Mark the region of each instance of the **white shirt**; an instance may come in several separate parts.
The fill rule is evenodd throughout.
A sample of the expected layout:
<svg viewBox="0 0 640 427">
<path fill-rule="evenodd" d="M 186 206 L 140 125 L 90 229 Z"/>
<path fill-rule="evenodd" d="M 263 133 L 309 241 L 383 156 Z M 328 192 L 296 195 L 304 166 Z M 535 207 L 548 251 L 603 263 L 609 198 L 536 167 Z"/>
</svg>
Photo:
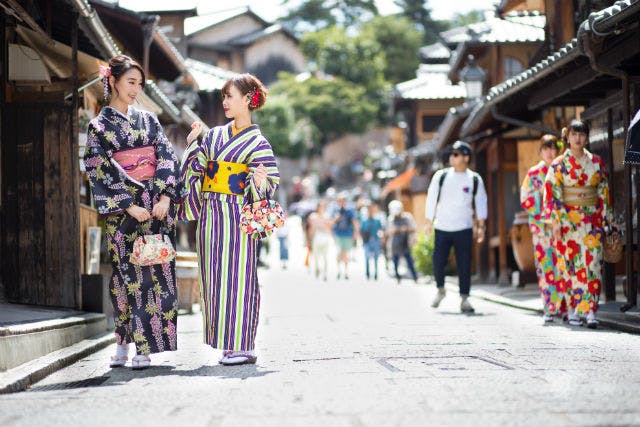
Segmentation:
<svg viewBox="0 0 640 427">
<path fill-rule="evenodd" d="M 440 169 L 433 175 L 428 190 L 425 213 L 426 218 L 434 222 L 434 229 L 451 232 L 473 228 L 473 208 L 472 204 L 473 182 L 473 177 L 478 176 L 478 184 L 475 202 L 477 219 L 484 221 L 487 217 L 487 194 L 481 177 L 475 172 L 469 169 L 464 172 L 455 172 L 453 168 Z M 442 173 L 447 173 L 440 191 L 439 185 Z M 438 191 L 442 192 L 438 201 Z"/>
</svg>

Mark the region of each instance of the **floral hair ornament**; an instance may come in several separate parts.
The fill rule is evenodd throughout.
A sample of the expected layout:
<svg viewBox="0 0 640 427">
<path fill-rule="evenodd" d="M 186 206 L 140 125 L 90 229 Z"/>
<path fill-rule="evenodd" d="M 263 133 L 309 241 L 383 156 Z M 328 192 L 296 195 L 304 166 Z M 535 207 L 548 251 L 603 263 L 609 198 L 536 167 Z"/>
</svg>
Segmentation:
<svg viewBox="0 0 640 427">
<path fill-rule="evenodd" d="M 260 100 L 261 93 L 259 89 L 255 88 L 249 95 L 249 106 L 253 109 L 257 108 L 259 104 Z"/>
<path fill-rule="evenodd" d="M 104 66 L 100 65 L 99 68 L 99 73 L 102 78 L 107 78 L 111 76 L 111 70 L 109 66 Z"/>
<path fill-rule="evenodd" d="M 100 65 L 99 68 L 99 73 L 103 80 L 103 92 L 104 100 L 107 101 L 109 100 L 110 94 L 109 78 L 111 75 L 111 70 L 109 66 L 104 66 Z"/>
</svg>

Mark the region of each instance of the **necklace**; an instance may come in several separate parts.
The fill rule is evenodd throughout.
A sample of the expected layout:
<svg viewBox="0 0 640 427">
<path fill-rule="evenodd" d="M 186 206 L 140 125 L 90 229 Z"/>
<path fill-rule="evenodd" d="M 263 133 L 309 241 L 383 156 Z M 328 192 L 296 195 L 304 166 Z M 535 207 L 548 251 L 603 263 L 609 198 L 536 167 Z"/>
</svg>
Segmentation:
<svg viewBox="0 0 640 427">
<path fill-rule="evenodd" d="M 251 126 L 253 124 L 251 123 L 250 123 L 240 128 L 236 128 L 235 121 L 235 119 L 232 123 L 232 135 L 234 136 L 236 135 L 245 129 Z"/>
</svg>

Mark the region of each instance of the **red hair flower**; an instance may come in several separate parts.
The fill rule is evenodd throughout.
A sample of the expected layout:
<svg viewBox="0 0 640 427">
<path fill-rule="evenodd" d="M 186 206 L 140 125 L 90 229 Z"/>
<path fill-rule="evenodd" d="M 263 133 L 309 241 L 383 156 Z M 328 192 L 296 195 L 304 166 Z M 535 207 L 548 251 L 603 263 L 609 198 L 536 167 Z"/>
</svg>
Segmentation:
<svg viewBox="0 0 640 427">
<path fill-rule="evenodd" d="M 259 89 L 255 89 L 251 95 L 250 100 L 250 105 L 252 108 L 256 108 L 259 104 L 260 100 L 260 91 Z"/>
</svg>

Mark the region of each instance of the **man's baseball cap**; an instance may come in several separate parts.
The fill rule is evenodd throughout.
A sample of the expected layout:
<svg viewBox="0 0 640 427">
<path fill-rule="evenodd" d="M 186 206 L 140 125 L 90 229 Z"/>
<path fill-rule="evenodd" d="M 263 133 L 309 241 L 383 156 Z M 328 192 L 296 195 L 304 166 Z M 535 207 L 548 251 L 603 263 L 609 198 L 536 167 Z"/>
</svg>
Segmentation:
<svg viewBox="0 0 640 427">
<path fill-rule="evenodd" d="M 464 155 L 470 156 L 474 153 L 470 144 L 464 141 L 456 141 L 452 146 L 452 150 L 456 150 L 460 152 Z"/>
</svg>

